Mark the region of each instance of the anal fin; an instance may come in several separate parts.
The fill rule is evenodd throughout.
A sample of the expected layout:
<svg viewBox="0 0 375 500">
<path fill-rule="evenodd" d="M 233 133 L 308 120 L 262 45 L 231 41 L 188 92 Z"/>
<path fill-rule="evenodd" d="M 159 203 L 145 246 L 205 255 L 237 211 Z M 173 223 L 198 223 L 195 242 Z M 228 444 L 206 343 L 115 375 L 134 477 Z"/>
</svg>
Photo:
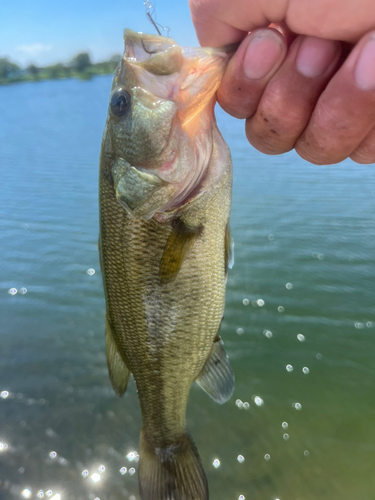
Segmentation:
<svg viewBox="0 0 375 500">
<path fill-rule="evenodd" d="M 234 374 L 229 362 L 228 355 L 224 349 L 223 344 L 219 336 L 215 340 L 212 350 L 202 370 L 196 380 L 197 383 L 207 392 L 209 396 L 217 402 L 222 404 L 229 400 L 234 390 Z"/>
<path fill-rule="evenodd" d="M 124 396 L 131 372 L 125 364 L 116 344 L 107 316 L 106 317 L 106 345 L 107 363 L 110 377 L 114 391 L 120 397 Z"/>
</svg>

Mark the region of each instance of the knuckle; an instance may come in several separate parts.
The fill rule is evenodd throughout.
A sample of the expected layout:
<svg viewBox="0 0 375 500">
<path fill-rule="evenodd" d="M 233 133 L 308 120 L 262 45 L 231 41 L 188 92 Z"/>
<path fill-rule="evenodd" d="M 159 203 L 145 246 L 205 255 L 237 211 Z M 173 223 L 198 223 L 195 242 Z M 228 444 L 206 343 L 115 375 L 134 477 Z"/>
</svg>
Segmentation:
<svg viewBox="0 0 375 500">
<path fill-rule="evenodd" d="M 339 117 L 335 107 L 329 106 L 317 107 L 307 127 L 299 139 L 296 144 L 296 152 L 303 158 L 311 163 L 318 165 L 326 165 L 335 164 L 340 162 L 347 158 L 354 148 L 351 146 L 356 135 L 357 134 L 350 119 L 345 114 Z"/>
<path fill-rule="evenodd" d="M 220 105 L 230 115 L 240 119 L 244 119 L 253 115 L 256 109 L 257 101 L 256 96 L 251 93 L 243 92 L 241 86 L 235 85 L 231 83 L 227 84 L 227 79 L 225 79 L 218 91 L 217 98 Z"/>
<path fill-rule="evenodd" d="M 266 109 L 259 109 L 248 125 L 249 133 L 255 139 L 256 137 L 258 143 L 262 143 L 266 147 L 269 154 L 280 154 L 292 150 L 301 130 L 297 126 L 292 127 L 288 125 L 288 120 L 283 120 L 282 114 L 268 113 Z"/>
<path fill-rule="evenodd" d="M 286 142 L 283 137 L 281 137 L 275 129 L 266 127 L 261 124 L 259 125 L 258 120 L 254 119 L 249 119 L 246 123 L 246 136 L 251 145 L 263 153 L 268 154 L 281 154 L 290 151 L 293 147 L 293 142 Z"/>
<path fill-rule="evenodd" d="M 342 159 L 336 159 L 330 152 L 318 147 L 317 145 L 304 138 L 302 138 L 297 141 L 295 148 L 298 155 L 305 160 L 313 164 L 318 165 L 327 165 L 337 163 Z"/>
<path fill-rule="evenodd" d="M 290 97 L 285 96 L 283 90 L 276 88 L 267 88 L 267 91 L 264 95 L 259 107 L 259 113 L 263 120 L 270 130 L 273 129 L 281 136 L 292 138 L 296 139 L 305 127 L 306 125 L 306 118 L 304 110 L 300 106 L 296 106 L 290 101 Z"/>
<path fill-rule="evenodd" d="M 236 77 L 231 79 L 225 78 L 220 87 L 217 94 L 218 101 L 225 111 L 237 118 L 243 119 L 252 117 L 256 112 L 261 96 L 261 89 L 254 87 L 250 87 Z"/>
<path fill-rule="evenodd" d="M 359 164 L 370 164 L 375 163 L 375 153 L 374 151 L 370 152 L 363 149 L 361 148 L 357 148 L 350 156 L 351 160 Z"/>
<path fill-rule="evenodd" d="M 317 130 L 321 131 L 322 140 L 328 141 L 330 137 L 334 135 L 336 140 L 346 142 L 347 139 L 357 135 L 360 128 L 363 122 L 363 114 L 360 109 L 348 111 L 347 101 L 343 100 L 342 96 L 340 95 L 317 105 L 313 117 L 314 125 Z"/>
<path fill-rule="evenodd" d="M 375 129 L 373 128 L 367 136 L 353 151 L 350 156 L 353 161 L 360 164 L 370 164 L 375 162 Z"/>
<path fill-rule="evenodd" d="M 279 124 L 281 116 L 281 111 L 283 108 L 284 99 L 279 90 L 270 88 L 269 84 L 263 96 L 262 100 L 259 107 L 259 113 L 262 117 L 265 123 L 271 123 L 275 125 Z"/>
<path fill-rule="evenodd" d="M 218 99 L 218 102 L 221 108 L 227 113 L 233 117 L 239 119 L 244 119 L 248 117 L 247 113 L 245 113 L 242 109 L 231 102 L 226 100 L 227 99 Z"/>
</svg>

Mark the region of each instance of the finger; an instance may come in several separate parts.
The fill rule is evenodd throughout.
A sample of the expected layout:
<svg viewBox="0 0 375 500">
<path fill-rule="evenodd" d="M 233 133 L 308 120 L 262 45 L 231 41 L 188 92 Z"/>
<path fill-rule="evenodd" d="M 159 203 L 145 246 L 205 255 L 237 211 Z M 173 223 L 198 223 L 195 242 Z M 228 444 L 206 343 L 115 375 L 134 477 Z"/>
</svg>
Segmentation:
<svg viewBox="0 0 375 500">
<path fill-rule="evenodd" d="M 243 33 L 284 21 L 291 31 L 298 34 L 345 41 L 356 43 L 365 33 L 374 28 L 375 6 L 374 0 L 320 0 L 280 0 L 276 1 L 242 0 L 190 0 L 191 14 L 198 38 L 202 45 L 211 46 L 221 46 L 239 41 L 243 38 Z"/>
<path fill-rule="evenodd" d="M 291 150 L 308 123 L 318 98 L 337 67 L 340 57 L 340 43 L 329 40 L 300 36 L 293 43 L 283 64 L 267 86 L 254 116 L 246 121 L 246 134 L 249 141 L 254 147 L 266 154 L 279 154 Z"/>
<path fill-rule="evenodd" d="M 279 19 L 268 20 L 262 11 L 262 3 L 254 0 L 247 2 L 240 0 L 233 0 L 231 3 L 226 0 L 189 0 L 191 15 L 199 42 L 203 46 L 219 47 L 237 42 L 243 39 L 249 31 L 262 27 L 266 27 L 272 22 L 277 22 Z M 284 4 L 288 0 L 282 0 Z"/>
<path fill-rule="evenodd" d="M 331 80 L 319 100 L 307 128 L 296 143 L 296 149 L 299 155 L 312 163 L 321 164 L 328 164 L 337 163 L 348 157 L 371 131 L 375 122 L 375 31 L 364 36 L 355 47 L 341 68 Z"/>
<path fill-rule="evenodd" d="M 246 37 L 230 61 L 222 80 L 218 93 L 218 100 L 222 108 L 231 115 L 240 118 L 247 118 L 255 113 L 263 92 L 268 82 L 278 69 L 283 62 L 286 52 L 286 44 L 284 38 L 278 31 L 271 29 L 261 29 L 253 32 Z"/>
<path fill-rule="evenodd" d="M 350 156 L 351 159 L 357 163 L 362 164 L 368 164 L 375 163 L 375 127 L 370 132 L 354 151 L 352 153 Z"/>
</svg>

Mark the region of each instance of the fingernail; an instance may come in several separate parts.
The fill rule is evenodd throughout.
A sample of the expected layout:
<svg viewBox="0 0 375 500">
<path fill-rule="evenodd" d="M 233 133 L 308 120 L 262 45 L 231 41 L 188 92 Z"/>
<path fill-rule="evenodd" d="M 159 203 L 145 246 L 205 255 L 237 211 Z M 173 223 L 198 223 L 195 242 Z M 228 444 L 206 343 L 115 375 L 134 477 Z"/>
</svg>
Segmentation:
<svg viewBox="0 0 375 500">
<path fill-rule="evenodd" d="M 296 60 L 296 68 L 304 77 L 315 78 L 321 76 L 326 72 L 338 52 L 339 44 L 335 41 L 312 37 L 305 37 L 300 46 Z"/>
<path fill-rule="evenodd" d="M 375 38 L 373 35 L 364 47 L 357 61 L 355 72 L 355 77 L 356 83 L 359 88 L 363 90 L 369 90 L 375 88 Z"/>
<path fill-rule="evenodd" d="M 243 61 L 243 70 L 246 77 L 250 79 L 260 79 L 265 77 L 273 69 L 283 53 L 283 46 L 278 35 L 271 30 L 265 30 L 254 34 L 253 34 L 245 53 Z"/>
</svg>

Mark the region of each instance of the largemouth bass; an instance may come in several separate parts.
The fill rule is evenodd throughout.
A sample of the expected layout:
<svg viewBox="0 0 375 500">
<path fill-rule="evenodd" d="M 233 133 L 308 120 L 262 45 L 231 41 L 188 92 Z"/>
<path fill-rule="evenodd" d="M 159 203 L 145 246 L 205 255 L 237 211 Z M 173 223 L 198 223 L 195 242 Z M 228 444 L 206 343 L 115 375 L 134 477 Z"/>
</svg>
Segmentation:
<svg viewBox="0 0 375 500">
<path fill-rule="evenodd" d="M 228 224 L 231 203 L 232 171 L 230 152 L 217 127 L 214 115 L 215 95 L 229 56 L 224 50 L 180 47 L 170 38 L 125 31 L 125 51 L 114 76 L 102 146 L 100 169 L 100 226 L 99 249 L 106 301 L 106 343 L 109 374 L 115 391 L 120 397 L 124 394 L 131 372 L 135 379 L 141 406 L 143 421 L 140 439 L 139 483 L 142 500 L 208 500 L 207 482 L 197 450 L 187 430 L 185 413 L 191 384 L 195 381 L 218 403 L 229 400 L 234 388 L 234 376 L 218 333 L 224 310 L 226 275 L 232 259 L 232 244 Z"/>
</svg>

